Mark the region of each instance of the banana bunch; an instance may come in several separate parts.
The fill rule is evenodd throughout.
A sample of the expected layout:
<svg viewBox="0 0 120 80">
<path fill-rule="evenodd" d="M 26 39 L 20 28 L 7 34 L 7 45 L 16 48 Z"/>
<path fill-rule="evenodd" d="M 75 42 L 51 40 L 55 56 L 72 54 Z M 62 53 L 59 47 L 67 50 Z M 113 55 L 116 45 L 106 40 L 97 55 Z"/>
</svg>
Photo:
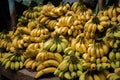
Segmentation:
<svg viewBox="0 0 120 80">
<path fill-rule="evenodd" d="M 120 4 L 119 2 L 117 6 L 115 5 L 109 6 L 109 8 L 104 10 L 99 11 L 98 14 L 99 17 L 105 16 L 109 17 L 110 23 L 110 24 L 115 25 L 119 22 L 120 22 L 120 14 L 119 16 L 120 12 L 120 8 L 119 4 Z"/>
<path fill-rule="evenodd" d="M 39 49 L 42 47 L 43 43 L 32 43 L 30 44 L 29 44 L 24 53 L 24 55 L 28 58 L 35 58 L 38 53 L 39 53 Z"/>
<path fill-rule="evenodd" d="M 5 57 L 1 59 L 2 66 L 6 67 L 5 68 L 5 69 L 9 69 L 17 71 L 18 70 L 23 68 L 24 67 L 23 63 L 24 63 L 26 57 L 22 54 L 10 53 L 12 54 L 10 54 Z"/>
<path fill-rule="evenodd" d="M 3 57 L 7 56 L 7 53 L 3 52 L 5 53 L 0 53 L 0 59 L 5 58 Z"/>
<path fill-rule="evenodd" d="M 7 35 L 5 32 L 0 32 L 0 39 L 5 39 Z"/>
<path fill-rule="evenodd" d="M 86 70 L 88 71 L 83 72 L 83 73 L 79 78 L 79 80 L 107 80 L 106 77 L 106 71 L 101 71 L 97 72 Z M 108 71 L 107 70 L 107 72 L 108 72 Z"/>
<path fill-rule="evenodd" d="M 25 10 L 23 13 L 23 16 L 29 19 L 34 19 L 38 17 L 39 16 L 39 12 L 35 11 L 32 9 L 27 9 L 29 10 Z"/>
<path fill-rule="evenodd" d="M 60 5 L 56 7 L 51 3 L 49 1 L 49 3 L 43 6 L 42 9 L 41 13 L 45 15 L 46 16 L 54 18 L 56 18 L 63 15 L 70 9 L 70 5 L 68 3 L 64 5 L 65 4 L 60 4 Z"/>
<path fill-rule="evenodd" d="M 57 21 L 56 19 L 51 19 L 47 16 L 41 14 L 37 19 L 39 23 L 43 24 L 41 25 L 46 25 L 47 28 L 51 30 L 54 30 L 55 25 L 56 27 Z"/>
<path fill-rule="evenodd" d="M 113 73 L 109 73 L 107 76 L 107 79 L 112 80 L 119 80 L 120 78 L 120 68 L 116 68 Z"/>
<path fill-rule="evenodd" d="M 51 52 L 63 52 L 66 47 L 68 46 L 68 42 L 66 38 L 62 35 L 55 34 L 52 38 L 48 39 L 43 45 L 43 49 Z"/>
<path fill-rule="evenodd" d="M 8 44 L 8 40 L 4 39 L 0 39 L 0 44 L 1 42 L 0 47 L 1 48 L 6 48 Z"/>
<path fill-rule="evenodd" d="M 82 53 L 78 51 L 75 51 L 72 47 L 68 47 L 64 49 L 64 55 L 62 56 L 69 56 L 74 55 L 79 58 L 81 57 Z"/>
<path fill-rule="evenodd" d="M 110 47 L 113 48 L 118 48 L 120 43 L 119 38 L 120 38 L 119 34 L 120 32 L 119 27 L 120 29 L 120 24 L 117 24 L 117 25 L 107 29 L 106 33 L 104 37 L 104 41 L 108 42 Z"/>
<path fill-rule="evenodd" d="M 39 21 L 35 20 L 33 21 L 29 21 L 27 25 L 28 29 L 31 30 L 35 28 L 37 28 L 38 22 Z"/>
<path fill-rule="evenodd" d="M 109 49 L 109 45 L 103 41 L 98 40 L 96 43 L 96 41 L 91 44 L 88 45 L 88 47 L 87 51 L 88 55 L 90 55 L 92 57 L 99 58 L 108 54 Z"/>
<path fill-rule="evenodd" d="M 119 49 L 112 49 L 112 51 L 110 51 L 108 56 L 111 63 L 111 67 L 114 69 L 119 68 L 120 66 L 120 56 Z"/>
<path fill-rule="evenodd" d="M 21 16 L 18 20 L 17 26 L 26 26 L 28 24 L 29 20 L 30 19 L 25 18 L 27 17 Z"/>
<path fill-rule="evenodd" d="M 83 63 L 82 64 L 84 69 L 87 70 L 87 69 L 101 71 L 101 70 L 110 69 L 111 68 L 111 64 L 109 60 L 106 56 L 101 56 L 103 57 L 99 58 L 92 57 L 86 53 L 84 54 L 83 54 L 82 58 L 83 56 Z"/>
<path fill-rule="evenodd" d="M 58 66 L 54 73 L 54 75 L 60 77 L 62 79 L 72 80 L 77 78 L 78 77 L 82 74 L 83 68 L 81 63 L 81 59 L 80 58 L 73 55 L 69 56 L 65 56 L 63 60 Z"/>
<path fill-rule="evenodd" d="M 54 53 L 43 50 L 39 51 L 39 52 L 36 56 L 35 60 L 37 61 L 41 61 L 42 62 L 47 60 L 51 60 L 52 59 L 58 61 L 59 63 L 62 62 L 63 58 L 61 54 L 59 53 Z"/>
</svg>

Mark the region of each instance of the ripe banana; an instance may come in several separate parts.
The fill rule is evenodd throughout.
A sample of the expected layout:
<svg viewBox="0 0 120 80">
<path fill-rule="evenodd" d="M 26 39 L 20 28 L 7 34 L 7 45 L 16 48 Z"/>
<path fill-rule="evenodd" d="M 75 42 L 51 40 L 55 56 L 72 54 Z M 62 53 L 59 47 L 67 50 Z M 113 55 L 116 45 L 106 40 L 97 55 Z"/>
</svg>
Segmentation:
<svg viewBox="0 0 120 80">
<path fill-rule="evenodd" d="M 59 53 L 54 53 L 55 57 L 55 61 L 56 59 L 60 64 L 63 60 L 63 58 L 61 54 Z"/>
<path fill-rule="evenodd" d="M 39 71 L 47 67 L 53 66 L 57 68 L 59 64 L 59 62 L 55 60 L 47 60 L 45 61 L 39 65 L 38 64 L 37 71 Z"/>
<path fill-rule="evenodd" d="M 93 74 L 93 76 L 94 80 L 101 80 L 99 76 L 97 74 Z"/>
<path fill-rule="evenodd" d="M 38 72 L 37 73 L 35 76 L 35 78 L 38 78 L 42 76 L 43 75 L 50 73 L 54 73 L 56 69 L 55 67 L 49 67 L 44 69 L 43 69 Z"/>
</svg>

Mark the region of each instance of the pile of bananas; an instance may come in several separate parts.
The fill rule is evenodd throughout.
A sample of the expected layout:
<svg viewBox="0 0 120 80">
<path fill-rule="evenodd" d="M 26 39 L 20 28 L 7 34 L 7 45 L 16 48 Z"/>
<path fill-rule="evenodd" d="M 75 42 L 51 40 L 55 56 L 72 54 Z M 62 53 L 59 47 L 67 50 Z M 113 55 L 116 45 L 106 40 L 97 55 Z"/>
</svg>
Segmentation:
<svg viewBox="0 0 120 80">
<path fill-rule="evenodd" d="M 65 56 L 63 60 L 58 66 L 54 73 L 54 75 L 60 77 L 61 79 L 65 79 L 70 80 L 76 79 L 82 74 L 83 70 L 82 63 L 81 64 L 81 59 L 80 58 L 75 56 L 76 55 L 68 55 L 70 56 Z"/>
<path fill-rule="evenodd" d="M 107 70 L 101 71 L 97 72 L 99 71 L 96 72 L 96 71 L 93 72 L 92 70 L 92 72 L 88 70 L 86 72 L 85 70 L 79 78 L 79 80 L 107 80 L 106 77 L 110 72 Z"/>
<path fill-rule="evenodd" d="M 110 80 L 120 80 L 120 67 L 118 68 L 116 68 L 113 73 L 109 73 L 107 76 L 107 79 Z"/>
<path fill-rule="evenodd" d="M 23 54 L 9 53 L 8 53 L 6 57 L 5 55 L 5 57 L 1 59 L 1 65 L 5 67 L 5 69 L 9 69 L 17 71 L 18 70 L 23 68 L 24 66 L 24 62 L 26 58 Z"/>
<path fill-rule="evenodd" d="M 51 52 L 63 52 L 64 50 L 68 45 L 68 41 L 64 36 L 57 34 L 55 34 L 54 37 L 51 38 L 46 41 L 43 45 L 43 49 Z"/>
<path fill-rule="evenodd" d="M 111 67 L 114 69 L 119 68 L 120 66 L 120 53 L 119 49 L 112 49 L 112 51 L 110 51 L 108 56 L 111 63 Z"/>
</svg>

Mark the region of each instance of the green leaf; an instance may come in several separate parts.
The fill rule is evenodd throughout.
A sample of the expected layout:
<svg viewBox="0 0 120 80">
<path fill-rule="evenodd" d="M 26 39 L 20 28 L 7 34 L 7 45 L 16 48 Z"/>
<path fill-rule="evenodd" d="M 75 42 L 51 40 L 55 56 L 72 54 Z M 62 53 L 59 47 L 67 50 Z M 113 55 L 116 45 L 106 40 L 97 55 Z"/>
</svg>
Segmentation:
<svg viewBox="0 0 120 80">
<path fill-rule="evenodd" d="M 96 14 L 98 13 L 98 4 L 97 2 L 96 7 L 93 12 Z"/>
<path fill-rule="evenodd" d="M 23 0 L 22 3 L 24 5 L 29 7 L 31 3 L 31 0 Z"/>
</svg>

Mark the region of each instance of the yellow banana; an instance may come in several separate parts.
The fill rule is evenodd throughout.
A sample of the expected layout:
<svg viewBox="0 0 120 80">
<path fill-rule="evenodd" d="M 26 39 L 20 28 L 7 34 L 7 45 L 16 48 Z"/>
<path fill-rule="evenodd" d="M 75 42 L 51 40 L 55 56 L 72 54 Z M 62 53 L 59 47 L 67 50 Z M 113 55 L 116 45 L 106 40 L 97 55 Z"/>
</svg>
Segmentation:
<svg viewBox="0 0 120 80">
<path fill-rule="evenodd" d="M 80 45 L 83 52 L 86 53 L 87 52 L 87 48 L 85 44 L 83 43 L 80 44 Z"/>
<path fill-rule="evenodd" d="M 88 74 L 87 79 L 88 80 L 94 80 L 92 75 L 90 74 Z"/>
<path fill-rule="evenodd" d="M 47 55 L 48 59 L 55 59 L 55 57 L 54 53 L 51 52 L 47 52 Z"/>
<path fill-rule="evenodd" d="M 117 12 L 115 7 L 112 11 L 112 13 L 113 17 L 117 17 Z"/>
<path fill-rule="evenodd" d="M 109 50 L 109 46 L 106 45 L 108 44 L 102 44 L 102 47 L 105 55 L 107 55 Z"/>
<path fill-rule="evenodd" d="M 37 71 L 39 71 L 47 67 L 52 67 L 50 66 L 58 67 L 59 64 L 60 63 L 55 60 L 47 60 L 45 61 L 39 65 L 38 64 Z"/>
<path fill-rule="evenodd" d="M 86 76 L 88 72 L 89 71 L 84 71 L 86 72 L 83 72 L 79 78 L 79 80 L 86 80 Z"/>
<path fill-rule="evenodd" d="M 69 67 L 69 63 L 68 60 L 64 60 L 59 64 L 58 69 L 62 71 L 67 71 Z"/>
<path fill-rule="evenodd" d="M 101 80 L 99 76 L 97 74 L 93 74 L 93 76 L 94 80 Z"/>
<path fill-rule="evenodd" d="M 44 43 L 43 48 L 43 49 L 48 50 L 49 50 L 51 46 L 52 46 L 54 41 L 52 40 L 54 39 L 50 39 Z"/>
<path fill-rule="evenodd" d="M 35 76 L 35 78 L 38 78 L 42 76 L 43 75 L 50 73 L 54 73 L 56 69 L 55 67 L 49 67 L 44 69 L 43 69 L 38 72 L 37 73 Z"/>
<path fill-rule="evenodd" d="M 24 65 L 27 65 L 25 64 L 31 60 L 31 58 L 30 58 L 29 58 L 25 60 Z"/>
<path fill-rule="evenodd" d="M 37 65 L 36 66 L 37 63 L 38 62 L 34 61 L 31 67 L 32 70 L 36 70 L 35 69 Z"/>
<path fill-rule="evenodd" d="M 60 64 L 63 60 L 63 56 L 59 53 L 54 53 L 55 57 L 55 61 L 56 59 Z"/>
<path fill-rule="evenodd" d="M 98 19 L 101 21 L 105 21 L 109 19 L 109 17 L 107 16 L 103 16 Z"/>
<path fill-rule="evenodd" d="M 108 10 L 108 14 L 109 18 L 112 18 L 113 16 L 112 10 L 113 12 L 113 6 L 110 6 Z"/>
<path fill-rule="evenodd" d="M 31 67 L 34 62 L 34 60 L 31 60 L 27 62 L 25 66 L 25 68 L 28 68 L 26 69 L 30 68 L 31 68 Z"/>
</svg>

